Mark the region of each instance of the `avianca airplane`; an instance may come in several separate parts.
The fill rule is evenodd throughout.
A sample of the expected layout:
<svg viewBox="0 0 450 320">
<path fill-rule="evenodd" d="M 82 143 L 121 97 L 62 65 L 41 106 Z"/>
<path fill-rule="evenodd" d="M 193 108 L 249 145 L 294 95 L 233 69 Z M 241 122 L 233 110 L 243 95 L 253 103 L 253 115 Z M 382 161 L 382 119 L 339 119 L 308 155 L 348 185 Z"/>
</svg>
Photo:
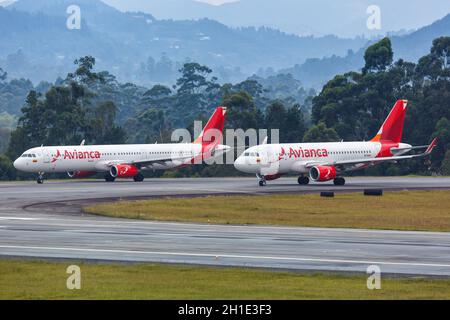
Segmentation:
<svg viewBox="0 0 450 320">
<path fill-rule="evenodd" d="M 278 179 L 282 174 L 295 173 L 301 174 L 297 182 L 302 185 L 309 184 L 310 179 L 316 182 L 324 182 L 333 180 L 335 185 L 345 185 L 345 179 L 341 176 L 347 172 L 357 170 L 384 162 L 394 162 L 401 160 L 424 157 L 430 154 L 436 145 L 436 139 L 428 146 L 419 146 L 415 147 L 401 142 L 407 105 L 407 100 L 398 100 L 394 106 L 378 133 L 371 141 L 365 142 L 312 143 L 292 144 L 267 144 L 267 139 L 263 144 L 247 149 L 234 163 L 235 169 L 248 173 L 256 173 L 260 186 L 266 186 L 266 181 Z M 415 149 L 426 149 L 425 153 L 414 155 L 405 155 Z"/>
<path fill-rule="evenodd" d="M 117 178 L 132 178 L 137 182 L 143 181 L 144 177 L 141 171 L 145 169 L 164 170 L 201 162 L 206 159 L 218 156 L 230 150 L 229 146 L 221 145 L 222 133 L 224 127 L 226 108 L 218 107 L 204 128 L 200 135 L 193 143 L 175 144 L 112 145 L 100 145 L 84 146 L 84 140 L 80 146 L 58 146 L 40 147 L 29 149 L 14 162 L 14 166 L 17 170 L 34 173 L 38 173 L 37 183 L 42 184 L 44 173 L 56 173 L 67 172 L 70 178 L 79 178 L 91 176 L 99 172 L 105 172 L 105 181 L 112 182 Z"/>
</svg>

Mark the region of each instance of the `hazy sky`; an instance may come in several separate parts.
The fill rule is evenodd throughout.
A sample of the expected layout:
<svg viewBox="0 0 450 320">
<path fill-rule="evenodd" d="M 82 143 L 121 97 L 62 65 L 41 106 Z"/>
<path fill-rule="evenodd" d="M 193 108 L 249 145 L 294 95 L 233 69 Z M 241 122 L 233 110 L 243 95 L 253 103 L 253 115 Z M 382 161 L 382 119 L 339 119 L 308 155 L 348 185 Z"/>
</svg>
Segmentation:
<svg viewBox="0 0 450 320">
<path fill-rule="evenodd" d="M 149 13 L 159 19 L 172 19 L 176 20 L 210 18 L 234 27 L 251 26 L 265 26 L 275 28 L 290 33 L 301 35 L 322 35 L 333 34 L 343 37 L 353 37 L 359 35 L 370 36 L 384 34 L 391 31 L 412 30 L 428 25 L 450 13 L 450 0 L 444 0 L 324 0 L 100 0 L 122 11 L 141 11 Z M 368 23 L 373 11 L 367 12 L 374 3 L 379 9 L 380 29 L 368 29 Z M 10 2 L 13 0 L 0 0 L 0 4 Z M 231 2 L 236 2 L 236 4 L 219 6 Z M 201 4 L 200 2 L 211 4 L 209 5 Z M 44 2 L 49 0 L 37 0 Z M 75 2 L 78 0 L 66 0 Z"/>
<path fill-rule="evenodd" d="M 196 1 L 208 3 L 214 5 L 220 5 L 226 3 L 232 2 L 236 2 L 240 0 L 196 0 Z"/>
</svg>

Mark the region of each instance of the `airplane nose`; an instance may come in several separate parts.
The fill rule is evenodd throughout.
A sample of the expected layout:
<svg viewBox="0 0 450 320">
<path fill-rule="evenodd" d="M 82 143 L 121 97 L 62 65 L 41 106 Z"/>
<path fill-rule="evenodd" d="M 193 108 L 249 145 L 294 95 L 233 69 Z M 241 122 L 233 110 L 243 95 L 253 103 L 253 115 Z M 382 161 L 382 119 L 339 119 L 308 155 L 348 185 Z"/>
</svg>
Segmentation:
<svg viewBox="0 0 450 320">
<path fill-rule="evenodd" d="M 246 171 L 245 160 L 243 157 L 239 157 L 235 160 L 234 165 L 234 167 L 238 170 L 244 172 Z"/>
<path fill-rule="evenodd" d="M 19 159 L 16 159 L 13 164 L 13 165 L 16 169 L 20 169 L 18 167 L 19 163 L 18 165 Z"/>
</svg>

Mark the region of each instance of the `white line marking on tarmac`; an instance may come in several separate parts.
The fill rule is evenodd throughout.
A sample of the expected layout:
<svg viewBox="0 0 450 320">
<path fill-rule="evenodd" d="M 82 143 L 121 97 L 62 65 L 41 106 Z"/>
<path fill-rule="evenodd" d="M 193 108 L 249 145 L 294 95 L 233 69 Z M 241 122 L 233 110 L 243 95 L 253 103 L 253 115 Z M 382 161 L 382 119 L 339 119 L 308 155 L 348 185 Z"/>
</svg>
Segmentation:
<svg viewBox="0 0 450 320">
<path fill-rule="evenodd" d="M 216 254 L 185 253 L 173 252 L 163 252 L 141 251 L 122 250 L 104 249 L 90 249 L 62 247 L 44 247 L 22 246 L 0 246 L 0 248 L 9 249 L 47 250 L 59 251 L 63 250 L 68 251 L 86 252 L 109 253 L 113 253 L 151 255 L 191 256 L 194 257 L 210 257 L 215 259 L 220 258 L 256 259 L 271 260 L 297 261 L 302 262 L 342 263 L 348 264 L 379 265 L 413 266 L 417 267 L 446 267 L 450 268 L 450 264 L 417 263 L 378 261 L 347 260 L 333 259 L 302 258 L 288 257 L 259 256 L 251 255 Z"/>
<path fill-rule="evenodd" d="M 37 218 L 30 218 L 14 217 L 0 217 L 0 220 L 21 220 L 25 221 L 40 220 Z"/>
<path fill-rule="evenodd" d="M 239 229 L 258 230 L 281 231 L 285 230 L 290 231 L 315 232 L 338 233 L 359 233 L 364 234 L 401 236 L 406 235 L 425 236 L 431 240 L 431 236 L 438 236 L 448 238 L 450 238 L 450 232 L 419 231 L 396 230 L 364 229 L 329 228 L 305 227 L 293 227 L 262 225 L 233 225 L 207 224 L 183 222 L 158 221 L 138 220 L 128 220 L 124 218 L 118 218 L 98 217 L 94 220 L 91 220 L 92 217 L 84 219 L 61 218 L 47 217 L 43 217 L 41 218 L 26 218 L 30 220 L 39 220 L 48 222 L 53 221 L 61 221 L 65 223 L 57 223 L 56 225 L 64 226 L 68 227 L 73 226 L 103 227 L 107 228 L 114 227 L 121 228 L 125 225 L 150 226 L 155 226 L 160 225 L 167 226 L 196 227 L 200 229 L 208 229 L 212 227 L 217 227 L 227 229 Z M 113 224 L 113 226 L 107 226 L 105 223 Z M 234 231 L 222 230 L 222 232 L 232 232 Z M 75 225 L 71 223 L 84 223 Z"/>
</svg>

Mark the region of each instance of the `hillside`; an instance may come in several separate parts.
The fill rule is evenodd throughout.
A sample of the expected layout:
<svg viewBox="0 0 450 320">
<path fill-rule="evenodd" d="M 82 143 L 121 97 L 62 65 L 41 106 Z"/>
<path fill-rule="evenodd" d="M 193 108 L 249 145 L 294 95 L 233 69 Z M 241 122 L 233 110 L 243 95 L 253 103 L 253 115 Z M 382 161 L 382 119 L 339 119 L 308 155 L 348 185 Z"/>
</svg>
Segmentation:
<svg viewBox="0 0 450 320">
<path fill-rule="evenodd" d="M 250 75 L 261 67 L 283 68 L 303 62 L 308 58 L 321 58 L 331 54 L 345 55 L 348 49 L 357 50 L 365 44 L 366 40 L 362 38 L 350 39 L 341 39 L 335 36 L 316 37 L 300 37 L 286 34 L 270 28 L 248 28 L 234 29 L 212 20 L 157 20 L 152 15 L 141 13 L 123 13 L 98 0 L 48 0 L 44 1 L 20 0 L 5 8 L 0 8 L 0 29 L 5 32 L 0 32 L 0 66 L 4 67 L 11 77 L 30 77 L 33 81 L 44 80 L 52 81 L 58 76 L 64 75 L 71 67 L 73 60 L 81 55 L 92 54 L 98 59 L 98 67 L 114 71 L 119 80 L 143 83 L 156 82 L 162 80 L 142 73 L 144 69 L 154 61 L 165 64 L 166 73 L 175 73 L 179 64 L 187 60 L 194 60 L 220 70 L 222 80 L 230 81 Z M 74 3 L 81 7 L 82 25 L 81 30 L 67 30 L 66 25 L 66 8 Z M 175 79 L 178 74 L 174 74 L 168 81 Z"/>
<path fill-rule="evenodd" d="M 379 0 L 375 2 L 371 0 L 347 0 L 343 1 L 329 0 L 243 0 L 218 6 L 209 5 L 193 0 L 153 0 L 149 1 L 133 0 L 103 0 L 123 10 L 140 10 L 151 13 L 159 19 L 189 19 L 210 18 L 230 26 L 267 26 L 300 35 L 307 35 L 312 34 L 317 36 L 329 34 L 333 34 L 343 37 L 354 37 L 362 34 L 371 35 L 375 34 L 366 28 L 366 21 L 368 17 L 366 10 L 369 5 L 377 4 L 382 9 L 382 28 L 381 33 L 403 30 L 417 29 L 429 24 L 450 12 L 450 2 L 446 0 L 431 0 L 427 1 L 419 0 Z"/>
<path fill-rule="evenodd" d="M 364 65 L 364 53 L 366 49 L 371 43 L 367 45 L 355 52 L 350 50 L 345 57 L 340 57 L 335 55 L 321 59 L 313 58 L 308 60 L 303 64 L 298 64 L 290 68 L 280 70 L 279 74 L 290 73 L 297 79 L 308 86 L 319 89 L 329 80 L 338 74 L 342 74 L 349 71 L 356 71 L 361 69 Z M 395 58 L 415 62 L 421 57 L 428 53 L 434 39 L 443 36 L 450 36 L 450 13 L 448 15 L 430 25 L 404 36 L 395 36 L 391 37 Z"/>
</svg>

